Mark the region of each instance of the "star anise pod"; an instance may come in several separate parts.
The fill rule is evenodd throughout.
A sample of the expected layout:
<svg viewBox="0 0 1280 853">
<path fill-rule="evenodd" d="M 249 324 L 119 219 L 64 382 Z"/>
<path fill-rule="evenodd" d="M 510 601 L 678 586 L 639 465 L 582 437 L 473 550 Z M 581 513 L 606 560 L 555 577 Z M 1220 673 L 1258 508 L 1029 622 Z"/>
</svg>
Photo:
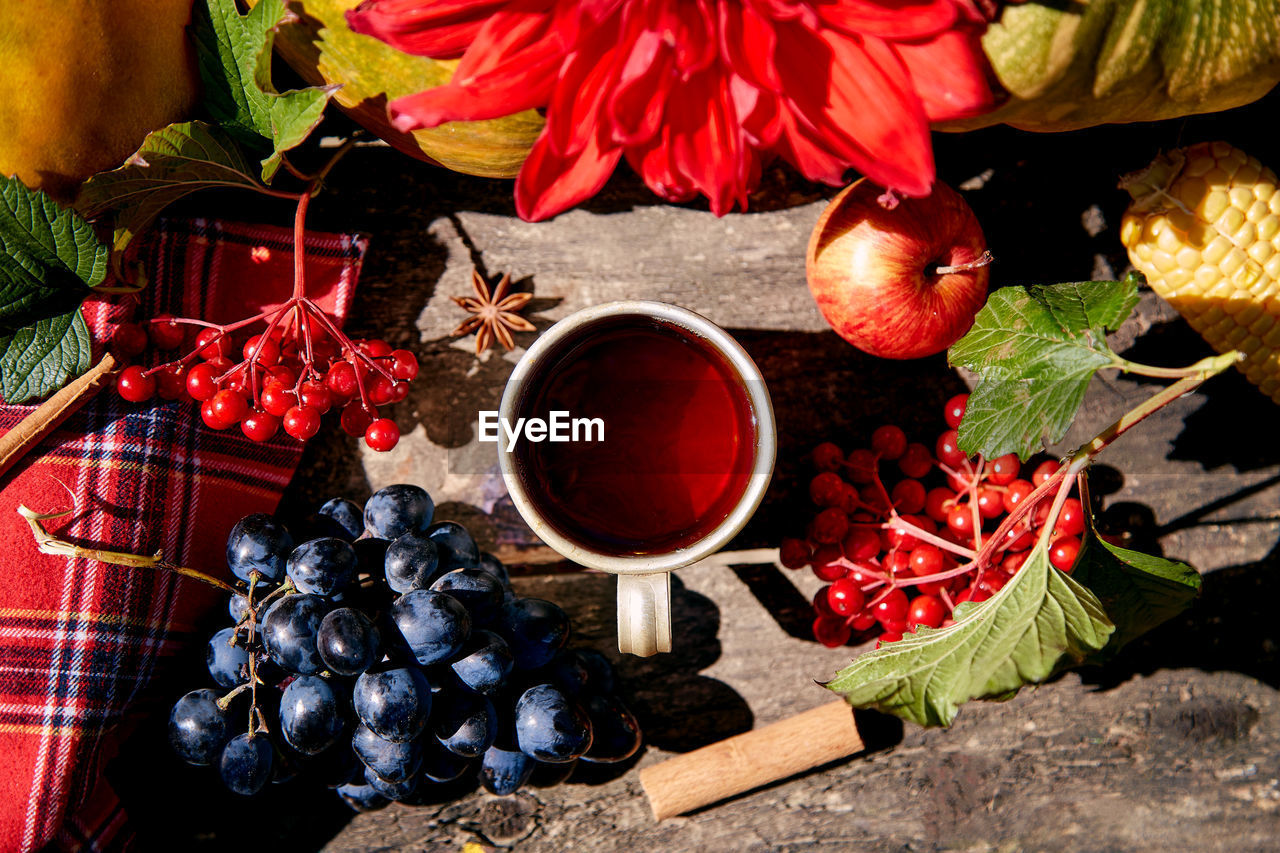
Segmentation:
<svg viewBox="0 0 1280 853">
<path fill-rule="evenodd" d="M 520 292 L 508 295 L 510 277 L 505 273 L 491 293 L 486 282 L 477 270 L 472 271 L 472 284 L 477 297 L 452 297 L 453 301 L 473 315 L 463 322 L 452 332 L 452 336 L 461 336 L 476 331 L 476 355 L 488 349 L 495 337 L 508 352 L 515 348 L 512 331 L 535 332 L 535 326 L 517 313 L 531 300 L 532 293 Z"/>
</svg>

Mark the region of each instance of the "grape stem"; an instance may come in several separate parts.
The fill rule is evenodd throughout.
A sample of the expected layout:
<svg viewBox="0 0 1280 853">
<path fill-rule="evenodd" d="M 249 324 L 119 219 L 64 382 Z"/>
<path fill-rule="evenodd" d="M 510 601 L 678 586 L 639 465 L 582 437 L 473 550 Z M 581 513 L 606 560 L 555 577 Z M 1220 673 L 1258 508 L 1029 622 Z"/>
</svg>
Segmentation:
<svg viewBox="0 0 1280 853">
<path fill-rule="evenodd" d="M 60 518 L 71 514 L 70 510 L 54 513 L 38 513 L 20 504 L 16 510 L 27 522 L 40 552 L 51 555 L 96 560 L 107 564 L 135 568 L 159 569 L 194 579 L 226 591 L 234 593 L 238 591 L 235 587 L 228 583 L 205 573 L 166 561 L 160 552 L 150 556 L 137 555 L 128 553 L 87 548 L 59 539 L 48 532 L 41 523 L 46 520 Z"/>
</svg>

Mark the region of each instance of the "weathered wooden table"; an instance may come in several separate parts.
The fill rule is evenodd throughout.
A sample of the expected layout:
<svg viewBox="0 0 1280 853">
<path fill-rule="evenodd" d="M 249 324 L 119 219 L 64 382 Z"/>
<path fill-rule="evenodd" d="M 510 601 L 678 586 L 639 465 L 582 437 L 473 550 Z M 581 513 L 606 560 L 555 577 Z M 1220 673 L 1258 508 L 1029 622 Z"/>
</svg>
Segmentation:
<svg viewBox="0 0 1280 853">
<path fill-rule="evenodd" d="M 1067 674 L 1004 704 L 968 704 L 950 731 L 886 726 L 878 750 L 693 814 L 655 825 L 639 786 L 637 768 L 831 700 L 819 685 L 859 649 L 824 649 L 808 635 L 815 578 L 758 559 L 723 558 L 680 571 L 675 584 L 676 649 L 670 655 L 618 661 L 648 742 L 638 762 L 502 799 L 472 789 L 456 801 L 349 816 L 339 803 L 274 795 L 267 805 L 243 806 L 204 787 L 188 797 L 127 784 L 148 847 L 459 851 L 467 840 L 531 851 L 586 850 L 1280 850 L 1280 672 L 1277 668 L 1280 513 L 1280 411 L 1234 373 L 1170 407 L 1109 450 L 1099 480 L 1112 519 L 1206 574 L 1202 598 L 1187 614 L 1142 639 L 1105 668 Z M 462 314 L 447 297 L 467 294 L 473 265 L 492 279 L 504 272 L 535 295 L 529 314 L 540 329 L 584 306 L 621 298 L 663 299 L 699 311 L 731 331 L 758 361 L 770 385 L 780 423 L 779 466 L 764 506 L 733 549 L 773 547 L 805 511 L 803 453 L 824 438 L 855 447 L 885 420 L 935 433 L 942 401 L 965 385 L 941 358 L 891 364 L 863 356 L 829 332 L 807 293 L 802 263 L 808 234 L 833 189 L 807 184 L 782 168 L 771 170 L 751 212 L 717 219 L 700 207 L 658 204 L 630 174 L 619 174 L 595 200 L 550 222 L 529 225 L 514 217 L 508 184 L 457 176 L 373 146 L 352 153 L 314 206 L 313 227 L 366 231 L 372 242 L 350 328 L 414 349 L 425 376 L 393 414 L 406 436 L 392 453 L 379 455 L 357 447 L 330 423 L 310 447 L 285 504 L 307 509 L 336 494 L 359 499 L 389 482 L 413 481 L 431 490 L 439 516 L 469 523 L 484 545 L 511 557 L 530 539 L 504 495 L 493 446 L 474 443 L 477 410 L 496 409 L 503 383 L 521 352 L 472 355 L 472 340 L 447 336 Z M 1125 200 L 1115 180 L 1175 144 L 1222 137 L 1277 165 L 1280 146 L 1264 132 L 1280 100 L 1274 95 L 1255 107 L 1220 116 L 1048 136 L 999 129 L 936 139 L 940 176 L 965 189 L 996 255 L 995 285 L 1118 276 L 1127 265 L 1116 231 Z M 560 602 L 575 620 L 577 639 L 614 656 L 613 578 L 587 573 L 548 573 L 545 565 L 516 580 L 520 591 Z M 1208 348 L 1148 292 L 1115 343 L 1140 361 L 1188 364 Z M 1091 435 L 1154 388 L 1147 380 L 1095 379 L 1082 417 L 1063 447 Z"/>
</svg>

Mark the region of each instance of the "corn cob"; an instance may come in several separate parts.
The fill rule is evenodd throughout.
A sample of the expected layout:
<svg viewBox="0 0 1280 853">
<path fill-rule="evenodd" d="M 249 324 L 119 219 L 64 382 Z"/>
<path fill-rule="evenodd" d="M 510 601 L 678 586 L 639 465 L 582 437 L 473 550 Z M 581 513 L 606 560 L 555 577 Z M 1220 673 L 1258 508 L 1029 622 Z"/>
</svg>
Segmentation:
<svg viewBox="0 0 1280 853">
<path fill-rule="evenodd" d="M 1236 349 L 1247 357 L 1238 365 L 1247 377 L 1275 402 L 1280 403 L 1280 196 L 1275 172 L 1225 141 L 1200 144 L 1162 154 L 1145 169 L 1124 178 L 1120 185 L 1134 197 L 1121 224 L 1121 237 L 1133 266 L 1145 275 L 1152 288 L 1172 305 L 1218 353 Z"/>
</svg>

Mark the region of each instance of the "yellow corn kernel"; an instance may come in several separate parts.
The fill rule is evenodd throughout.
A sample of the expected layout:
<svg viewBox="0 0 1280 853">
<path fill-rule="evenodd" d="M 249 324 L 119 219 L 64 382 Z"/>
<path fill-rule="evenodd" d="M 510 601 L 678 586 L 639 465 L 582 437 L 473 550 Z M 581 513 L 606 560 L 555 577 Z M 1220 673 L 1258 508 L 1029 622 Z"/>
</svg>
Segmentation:
<svg viewBox="0 0 1280 853">
<path fill-rule="evenodd" d="M 1145 275 L 1152 288 L 1172 305 L 1219 353 L 1238 348 L 1249 356 L 1240 366 L 1247 377 L 1275 402 L 1280 403 L 1280 227 L 1280 192 L 1275 172 L 1227 142 L 1202 143 L 1163 154 L 1143 170 L 1125 178 L 1121 184 L 1134 198 L 1121 224 L 1120 235 L 1134 267 Z"/>
</svg>

